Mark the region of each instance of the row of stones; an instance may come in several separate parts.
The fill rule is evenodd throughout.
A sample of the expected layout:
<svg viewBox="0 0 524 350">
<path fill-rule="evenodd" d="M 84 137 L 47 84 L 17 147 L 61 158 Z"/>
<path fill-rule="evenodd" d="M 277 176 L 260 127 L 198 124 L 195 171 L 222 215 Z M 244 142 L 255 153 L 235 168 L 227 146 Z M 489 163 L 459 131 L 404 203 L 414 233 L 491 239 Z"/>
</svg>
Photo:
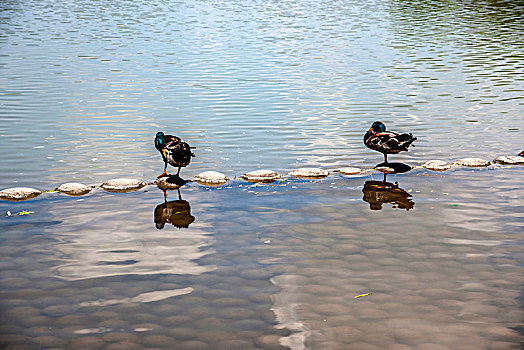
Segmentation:
<svg viewBox="0 0 524 350">
<path fill-rule="evenodd" d="M 78 183 L 66 183 L 59 186 L 55 190 L 65 194 L 78 196 L 86 194 L 96 187 L 112 192 L 124 192 L 136 190 L 153 183 L 162 189 L 175 189 L 181 186 L 180 181 L 170 182 L 171 177 L 167 176 L 156 180 L 152 183 L 148 183 L 135 179 L 121 178 L 109 180 L 99 186 L 95 185 L 90 186 Z M 444 171 L 450 169 L 452 165 L 457 165 L 471 167 L 482 167 L 490 165 L 490 161 L 485 160 L 478 158 L 462 158 L 450 164 L 440 160 L 429 160 L 420 167 L 434 171 Z M 43 193 L 42 191 L 32 188 L 20 187 L 4 189 L 0 193 L 0 199 L 11 201 L 20 201 L 33 198 Z M 273 170 L 256 170 L 242 175 L 241 178 L 246 181 L 260 183 L 269 183 L 274 181 L 282 176 Z M 207 171 L 197 175 L 193 180 L 204 185 L 221 185 L 226 183 L 229 179 L 224 174 L 214 171 Z M 299 168 L 289 173 L 289 176 L 312 179 L 325 177 L 329 175 L 329 171 L 318 168 Z M 494 163 L 509 165 L 524 165 L 524 157 L 516 156 L 500 156 L 493 160 Z M 361 175 L 366 173 L 367 171 L 363 169 L 354 167 L 343 167 L 332 171 L 347 175 Z M 395 168 L 383 165 L 373 169 L 386 173 L 392 173 L 396 172 Z"/>
</svg>

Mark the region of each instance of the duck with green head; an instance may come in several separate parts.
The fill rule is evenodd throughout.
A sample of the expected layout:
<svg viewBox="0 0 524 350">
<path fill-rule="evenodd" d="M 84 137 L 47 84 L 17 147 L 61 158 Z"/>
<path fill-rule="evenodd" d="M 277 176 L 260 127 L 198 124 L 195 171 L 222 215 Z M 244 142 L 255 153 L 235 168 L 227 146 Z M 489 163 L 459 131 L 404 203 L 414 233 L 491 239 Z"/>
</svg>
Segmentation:
<svg viewBox="0 0 524 350">
<path fill-rule="evenodd" d="M 195 156 L 191 150 L 191 146 L 180 138 L 172 135 L 166 135 L 162 132 L 157 132 L 155 139 L 155 147 L 161 154 L 165 164 L 164 171 L 158 178 L 168 176 L 166 172 L 168 164 L 178 168 L 176 176 L 179 176 L 181 168 L 189 165 L 191 158 Z"/>
<path fill-rule="evenodd" d="M 386 131 L 386 127 L 381 121 L 375 121 L 364 136 L 364 144 L 371 149 L 383 153 L 385 158 L 385 163 L 388 163 L 387 158 L 387 154 L 397 154 L 403 151 L 408 151 L 409 146 L 417 139 L 410 133 L 402 133 L 402 134 L 390 131 Z"/>
</svg>

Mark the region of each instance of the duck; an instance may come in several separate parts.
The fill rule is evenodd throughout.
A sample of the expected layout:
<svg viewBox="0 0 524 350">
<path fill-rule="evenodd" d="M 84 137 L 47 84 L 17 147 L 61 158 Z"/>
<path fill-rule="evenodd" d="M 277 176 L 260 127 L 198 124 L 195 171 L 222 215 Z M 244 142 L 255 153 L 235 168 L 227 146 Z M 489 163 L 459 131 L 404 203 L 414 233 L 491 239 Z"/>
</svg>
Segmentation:
<svg viewBox="0 0 524 350">
<path fill-rule="evenodd" d="M 371 149 L 383 153 L 386 165 L 388 163 L 387 156 L 389 154 L 397 154 L 403 151 L 408 151 L 409 146 L 417 139 L 410 133 L 399 133 L 390 131 L 386 131 L 386 127 L 381 121 L 375 121 L 364 136 L 364 144 Z"/>
<path fill-rule="evenodd" d="M 161 154 L 165 165 L 163 173 L 158 176 L 157 178 L 168 176 L 166 172 L 168 163 L 173 166 L 178 168 L 176 176 L 178 177 L 182 167 L 185 167 L 190 164 L 191 158 L 195 156 L 191 150 L 192 148 L 189 144 L 185 142 L 179 137 L 171 135 L 167 135 L 162 132 L 157 132 L 155 138 L 155 147 Z"/>
</svg>

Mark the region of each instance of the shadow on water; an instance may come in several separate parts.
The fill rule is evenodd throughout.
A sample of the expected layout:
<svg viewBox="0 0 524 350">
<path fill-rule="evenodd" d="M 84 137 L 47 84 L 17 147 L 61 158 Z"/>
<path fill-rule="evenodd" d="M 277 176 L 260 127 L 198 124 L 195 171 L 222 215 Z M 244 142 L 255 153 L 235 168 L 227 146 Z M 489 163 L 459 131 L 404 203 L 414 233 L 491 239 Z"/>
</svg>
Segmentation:
<svg viewBox="0 0 524 350">
<path fill-rule="evenodd" d="M 176 189 L 178 196 L 178 200 L 167 201 L 167 190 L 163 189 L 164 195 L 164 203 L 159 204 L 155 207 L 154 216 L 155 227 L 158 229 L 164 229 L 166 222 L 178 228 L 188 228 L 190 224 L 195 221 L 195 217 L 191 215 L 191 207 L 189 201 L 183 200 L 180 192 L 180 188 L 188 182 L 177 175 L 169 175 L 166 181 L 167 183 L 178 186 Z"/>
<path fill-rule="evenodd" d="M 394 184 L 386 181 L 387 175 L 386 172 L 382 181 L 377 181 L 371 180 L 365 182 L 363 190 L 363 200 L 369 203 L 371 210 L 382 210 L 382 205 L 387 203 L 392 204 L 393 208 L 397 208 L 409 210 L 413 208 L 415 203 L 411 200 L 411 195 L 403 189 L 399 187 L 398 183 L 396 181 Z"/>
</svg>

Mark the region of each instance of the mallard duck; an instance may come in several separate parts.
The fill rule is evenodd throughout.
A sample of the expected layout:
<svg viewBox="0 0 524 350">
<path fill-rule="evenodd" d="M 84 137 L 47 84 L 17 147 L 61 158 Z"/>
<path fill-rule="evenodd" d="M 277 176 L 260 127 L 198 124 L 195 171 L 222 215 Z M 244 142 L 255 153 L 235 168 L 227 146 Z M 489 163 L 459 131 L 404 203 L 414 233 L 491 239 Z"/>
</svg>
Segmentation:
<svg viewBox="0 0 524 350">
<path fill-rule="evenodd" d="M 166 172 L 168 163 L 173 166 L 178 168 L 176 176 L 179 176 L 181 167 L 185 167 L 191 162 L 191 158 L 195 156 L 191 151 L 191 146 L 178 137 L 171 135 L 166 135 L 162 132 L 157 132 L 155 139 L 155 147 L 161 154 L 165 164 L 164 171 L 158 178 L 167 176 Z"/>
<path fill-rule="evenodd" d="M 410 133 L 405 133 L 401 134 L 394 132 L 386 131 L 386 127 L 381 121 L 375 121 L 367 131 L 364 137 L 364 144 L 369 148 L 384 154 L 385 159 L 385 163 L 388 163 L 387 158 L 387 154 L 397 154 L 403 151 L 408 151 L 408 148 L 417 138 Z"/>
</svg>

